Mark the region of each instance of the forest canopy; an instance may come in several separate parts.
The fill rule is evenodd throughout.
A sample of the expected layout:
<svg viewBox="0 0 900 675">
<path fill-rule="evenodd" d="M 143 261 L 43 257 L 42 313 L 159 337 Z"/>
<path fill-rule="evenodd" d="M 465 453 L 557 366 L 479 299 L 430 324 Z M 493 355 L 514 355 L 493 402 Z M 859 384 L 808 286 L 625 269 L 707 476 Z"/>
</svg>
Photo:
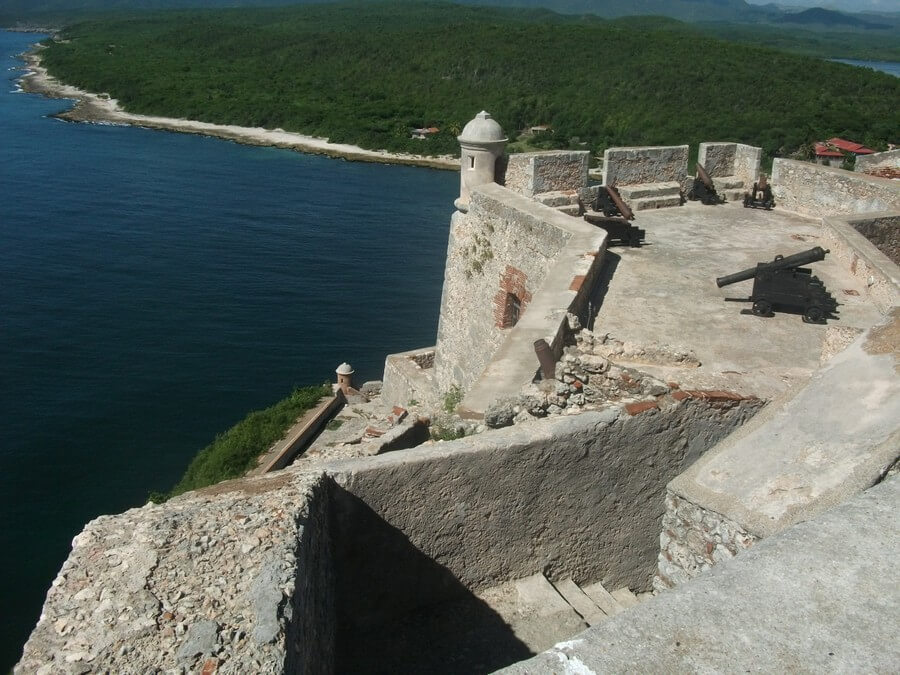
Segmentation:
<svg viewBox="0 0 900 675">
<path fill-rule="evenodd" d="M 534 147 L 580 147 L 598 152 L 609 146 L 675 144 L 731 140 L 761 146 L 768 157 L 806 152 L 813 141 L 840 135 L 876 147 L 900 140 L 900 79 L 889 75 L 771 49 L 737 44 L 654 25 L 558 15 L 545 10 L 508 10 L 429 3 L 335 4 L 269 9 L 171 11 L 75 24 L 49 43 L 43 59 L 51 73 L 63 81 L 95 92 L 107 92 L 132 112 L 295 131 L 368 148 L 428 154 L 458 153 L 456 134 L 478 110 L 488 109 L 514 139 L 521 129 L 548 124 L 551 130 L 529 140 Z M 441 130 L 425 140 L 411 139 L 412 128 L 434 126 Z"/>
</svg>

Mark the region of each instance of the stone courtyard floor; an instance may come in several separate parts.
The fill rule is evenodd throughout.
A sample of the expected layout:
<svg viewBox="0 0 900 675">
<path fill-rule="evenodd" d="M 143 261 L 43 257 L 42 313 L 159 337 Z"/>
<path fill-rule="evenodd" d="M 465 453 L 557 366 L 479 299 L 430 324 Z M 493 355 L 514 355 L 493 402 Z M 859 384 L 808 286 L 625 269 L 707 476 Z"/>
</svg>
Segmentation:
<svg viewBox="0 0 900 675">
<path fill-rule="evenodd" d="M 786 256 L 822 245 L 818 223 L 787 212 L 745 209 L 739 204 L 708 206 L 690 203 L 681 207 L 638 212 L 634 223 L 647 231 L 645 246 L 638 248 L 619 246 L 610 247 L 605 271 L 609 286 L 600 289 L 598 300 L 600 307 L 592 327 L 595 334 L 607 333 L 613 338 L 639 346 L 654 344 L 693 351 L 702 364 L 696 368 L 682 368 L 635 362 L 643 370 L 683 388 L 728 390 L 769 399 L 805 380 L 819 366 L 823 351 L 833 351 L 832 343 L 844 343 L 883 319 L 875 307 L 865 300 L 865 288 L 832 256 L 809 266 L 838 302 L 836 314 L 823 325 L 804 323 L 800 314 L 778 313 L 769 318 L 740 313 L 751 303 L 727 301 L 727 297 L 747 299 L 752 291 L 752 279 L 719 289 L 714 279 L 770 261 L 778 254 Z"/>
</svg>

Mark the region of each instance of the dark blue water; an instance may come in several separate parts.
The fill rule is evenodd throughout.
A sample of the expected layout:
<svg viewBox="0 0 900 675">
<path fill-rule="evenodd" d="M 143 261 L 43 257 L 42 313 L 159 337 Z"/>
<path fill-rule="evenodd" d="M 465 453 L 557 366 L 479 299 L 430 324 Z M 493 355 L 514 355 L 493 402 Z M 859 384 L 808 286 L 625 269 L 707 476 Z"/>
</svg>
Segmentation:
<svg viewBox="0 0 900 675">
<path fill-rule="evenodd" d="M 871 61 L 847 59 L 831 59 L 834 61 L 860 67 L 868 68 L 890 74 L 896 77 L 900 77 L 900 62 L 876 61 Z"/>
<path fill-rule="evenodd" d="M 89 518 L 142 504 L 149 491 L 171 488 L 197 450 L 252 409 L 268 406 L 298 385 L 332 380 L 338 363 L 350 360 L 362 380 L 380 378 L 385 354 L 434 343 L 450 212 L 459 180 L 453 172 L 346 162 L 273 149 L 255 148 L 202 137 L 122 127 L 64 123 L 47 117 L 68 104 L 14 92 L 17 73 L 9 70 L 35 35 L 0 33 L 0 375 L 0 673 L 13 664 L 38 616 L 47 587 L 70 549 L 71 540 Z"/>
</svg>

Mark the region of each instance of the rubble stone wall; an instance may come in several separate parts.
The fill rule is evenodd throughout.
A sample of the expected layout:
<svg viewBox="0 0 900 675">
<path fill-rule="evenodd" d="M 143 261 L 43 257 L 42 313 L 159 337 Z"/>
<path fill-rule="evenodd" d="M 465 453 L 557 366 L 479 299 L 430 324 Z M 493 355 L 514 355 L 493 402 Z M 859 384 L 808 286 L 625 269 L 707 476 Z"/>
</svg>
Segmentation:
<svg viewBox="0 0 900 675">
<path fill-rule="evenodd" d="M 503 183 L 508 189 L 528 197 L 547 192 L 577 190 L 587 187 L 589 155 L 589 151 L 550 151 L 546 152 L 512 154 L 508 157 Z"/>
<path fill-rule="evenodd" d="M 16 674 L 129 672 L 310 673 L 328 671 L 334 651 L 333 586 L 327 509 L 327 487 L 319 476 L 292 476 L 283 473 L 225 483 L 158 504 L 92 520 L 74 540 L 72 551 L 49 590 L 40 619 L 26 645 Z"/>
<path fill-rule="evenodd" d="M 701 507 L 667 490 L 665 501 L 665 510 L 659 542 L 658 572 L 653 581 L 654 590 L 665 590 L 688 581 L 715 564 L 731 558 L 751 546 L 760 539 L 749 533 L 736 523 L 718 513 Z"/>
<path fill-rule="evenodd" d="M 467 214 L 457 213 L 452 217 L 441 305 L 435 360 L 435 378 L 440 396 L 455 386 L 465 391 L 480 375 L 506 337 L 509 329 L 499 328 L 495 316 L 495 301 L 505 275 L 512 273 L 522 281 L 523 292 L 533 297 L 540 288 L 558 253 L 563 249 L 572 234 L 540 217 L 543 212 L 553 210 L 528 200 L 529 210 L 523 210 L 516 200 L 526 201 L 505 188 L 495 185 L 473 191 Z"/>
<path fill-rule="evenodd" d="M 900 214 L 861 220 L 851 221 L 851 225 L 895 264 L 900 266 Z"/>
<path fill-rule="evenodd" d="M 620 186 L 647 183 L 670 182 L 681 182 L 687 174 L 689 145 L 680 146 L 654 146 L 610 148 L 604 151 L 603 185 L 615 184 Z"/>
<path fill-rule="evenodd" d="M 774 160 L 772 180 L 774 194 L 778 207 L 804 215 L 819 217 L 824 213 L 831 215 L 841 215 L 885 211 L 900 211 L 900 182 L 806 162 L 778 158 Z"/>
<path fill-rule="evenodd" d="M 758 147 L 742 144 L 736 144 L 734 167 L 734 175 L 744 181 L 744 186 L 749 189 L 758 180 L 761 166 L 761 161 L 762 149 Z"/>
</svg>

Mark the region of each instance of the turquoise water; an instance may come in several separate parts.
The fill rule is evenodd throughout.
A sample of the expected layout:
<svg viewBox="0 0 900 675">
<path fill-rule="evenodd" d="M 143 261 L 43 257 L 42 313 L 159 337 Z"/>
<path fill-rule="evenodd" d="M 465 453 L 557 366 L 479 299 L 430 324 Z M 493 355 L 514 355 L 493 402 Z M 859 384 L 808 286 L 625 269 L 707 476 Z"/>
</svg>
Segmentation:
<svg viewBox="0 0 900 675">
<path fill-rule="evenodd" d="M 874 61 L 870 61 L 846 59 L 831 59 L 834 61 L 851 65 L 868 68 L 887 73 L 900 78 L 900 62 Z"/>
<path fill-rule="evenodd" d="M 149 490 L 166 490 L 177 480 L 196 450 L 252 409 L 263 407 L 286 395 L 293 386 L 331 380 L 340 361 L 350 360 L 362 380 L 380 378 L 385 354 L 434 343 L 450 215 L 459 180 L 453 172 L 346 162 L 273 149 L 248 147 L 209 138 L 124 127 L 65 123 L 48 117 L 68 104 L 14 92 L 19 62 L 13 58 L 39 37 L 0 31 L 0 433 L 0 599 L 0 673 L 12 666 L 38 617 L 45 592 L 69 550 L 72 537 L 93 517 L 141 505 Z"/>
</svg>

